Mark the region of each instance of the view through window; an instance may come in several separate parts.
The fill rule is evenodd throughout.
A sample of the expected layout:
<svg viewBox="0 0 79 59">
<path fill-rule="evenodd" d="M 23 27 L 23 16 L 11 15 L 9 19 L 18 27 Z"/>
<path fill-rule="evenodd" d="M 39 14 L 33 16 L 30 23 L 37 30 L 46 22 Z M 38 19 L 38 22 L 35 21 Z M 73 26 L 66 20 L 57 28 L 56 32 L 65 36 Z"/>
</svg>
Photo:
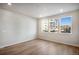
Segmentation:
<svg viewBox="0 0 79 59">
<path fill-rule="evenodd" d="M 72 21 L 71 17 L 63 17 L 65 18 L 61 18 L 60 22 L 61 20 L 60 24 L 61 22 L 61 33 L 71 33 L 71 29 Z"/>
<path fill-rule="evenodd" d="M 54 32 L 59 33 L 57 32 L 66 33 L 71 33 L 72 25 L 72 17 L 68 16 L 70 17 L 63 17 L 59 19 L 52 19 L 54 18 L 50 19 L 46 19 L 42 20 L 42 25 L 41 28 L 42 26 L 42 31 L 45 32 Z"/>
<path fill-rule="evenodd" d="M 49 26 L 50 32 L 58 32 L 58 20 L 56 19 L 49 19 Z"/>
</svg>

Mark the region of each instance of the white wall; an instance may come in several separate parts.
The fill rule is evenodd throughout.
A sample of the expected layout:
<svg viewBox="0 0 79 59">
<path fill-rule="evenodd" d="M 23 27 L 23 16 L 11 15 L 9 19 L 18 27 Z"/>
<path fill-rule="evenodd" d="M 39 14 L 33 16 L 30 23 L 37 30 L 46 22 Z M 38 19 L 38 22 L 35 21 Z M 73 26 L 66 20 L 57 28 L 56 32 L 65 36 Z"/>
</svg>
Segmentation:
<svg viewBox="0 0 79 59">
<path fill-rule="evenodd" d="M 70 45 L 77 46 L 79 47 L 79 23 L 78 25 L 79 21 L 79 11 L 73 11 L 71 12 L 65 13 L 56 15 L 54 16 L 43 18 L 43 19 L 56 18 L 60 19 L 60 17 L 67 16 L 72 16 L 72 34 L 62 33 L 49 33 L 41 32 L 41 23 L 39 23 L 43 20 L 41 19 L 39 19 L 38 22 L 39 22 L 38 25 L 39 26 L 38 31 L 38 38 L 51 41 L 62 43 Z"/>
<path fill-rule="evenodd" d="M 36 21 L 37 23 L 36 19 L 34 19 L 29 17 L 23 16 L 25 15 L 21 15 L 17 13 L 9 11 L 2 9 L 0 9 L 0 48 L 7 46 L 8 46 L 18 43 L 31 40 L 36 38 L 37 33 L 36 35 L 37 30 L 36 28 L 37 26 L 37 25 Z"/>
</svg>

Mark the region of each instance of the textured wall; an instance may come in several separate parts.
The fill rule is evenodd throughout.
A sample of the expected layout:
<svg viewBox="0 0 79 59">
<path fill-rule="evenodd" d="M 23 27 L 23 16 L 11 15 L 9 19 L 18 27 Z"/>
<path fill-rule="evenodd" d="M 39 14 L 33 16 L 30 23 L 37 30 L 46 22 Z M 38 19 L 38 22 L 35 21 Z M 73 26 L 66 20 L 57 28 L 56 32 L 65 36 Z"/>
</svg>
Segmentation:
<svg viewBox="0 0 79 59">
<path fill-rule="evenodd" d="M 11 45 L 22 42 L 31 40 L 36 38 L 36 34 L 37 28 L 36 30 L 37 25 L 36 20 L 32 18 L 22 15 L 18 14 L 19 13 L 12 12 L 2 9 L 0 9 L 0 48 L 3 47 Z"/>
</svg>

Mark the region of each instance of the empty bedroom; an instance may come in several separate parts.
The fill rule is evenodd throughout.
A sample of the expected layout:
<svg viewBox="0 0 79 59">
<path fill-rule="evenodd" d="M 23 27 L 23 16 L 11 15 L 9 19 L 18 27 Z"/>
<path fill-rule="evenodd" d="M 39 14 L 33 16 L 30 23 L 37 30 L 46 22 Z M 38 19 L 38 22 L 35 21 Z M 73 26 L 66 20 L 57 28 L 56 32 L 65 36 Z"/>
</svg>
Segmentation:
<svg viewBox="0 0 79 59">
<path fill-rule="evenodd" d="M 79 55 L 79 3 L 0 3 L 0 55 Z"/>
</svg>

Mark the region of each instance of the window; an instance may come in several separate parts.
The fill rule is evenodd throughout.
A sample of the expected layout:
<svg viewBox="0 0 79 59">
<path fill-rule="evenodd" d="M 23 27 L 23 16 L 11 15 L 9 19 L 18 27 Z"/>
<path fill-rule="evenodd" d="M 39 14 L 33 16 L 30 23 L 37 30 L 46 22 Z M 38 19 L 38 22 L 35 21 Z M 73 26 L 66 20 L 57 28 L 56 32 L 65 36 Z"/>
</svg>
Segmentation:
<svg viewBox="0 0 79 59">
<path fill-rule="evenodd" d="M 42 26 L 41 27 L 43 32 L 54 32 L 59 33 L 57 32 L 64 33 L 71 33 L 72 27 L 71 29 L 72 25 L 72 17 L 68 16 L 70 17 L 65 17 L 58 19 L 52 19 L 54 18 L 48 19 L 43 19 L 41 23 Z"/>
<path fill-rule="evenodd" d="M 41 24 L 41 28 L 43 32 L 48 32 L 48 19 L 42 19 Z"/>
<path fill-rule="evenodd" d="M 61 33 L 71 33 L 71 29 L 72 21 L 71 17 L 63 17 L 65 18 L 61 18 L 60 22 L 61 26 L 60 24 L 61 29 Z"/>
<path fill-rule="evenodd" d="M 52 32 L 58 32 L 58 20 L 56 19 L 50 19 L 49 22 L 49 31 Z"/>
</svg>

